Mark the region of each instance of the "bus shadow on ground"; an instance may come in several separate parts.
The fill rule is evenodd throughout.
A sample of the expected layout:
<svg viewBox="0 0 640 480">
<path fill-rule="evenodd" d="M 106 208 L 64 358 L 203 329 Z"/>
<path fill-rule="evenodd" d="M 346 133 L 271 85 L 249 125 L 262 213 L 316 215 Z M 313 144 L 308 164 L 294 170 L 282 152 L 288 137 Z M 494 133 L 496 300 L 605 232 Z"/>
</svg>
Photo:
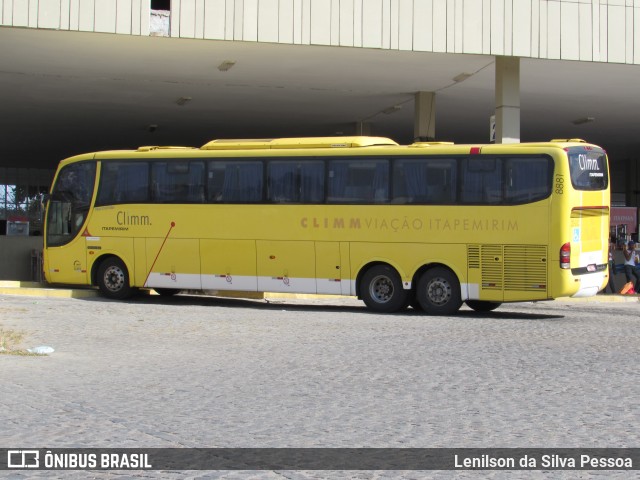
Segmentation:
<svg viewBox="0 0 640 480">
<path fill-rule="evenodd" d="M 556 314 L 521 312 L 508 311 L 508 307 L 504 307 L 504 311 L 498 310 L 490 312 L 477 312 L 469 310 L 460 310 L 456 316 L 472 320 L 477 319 L 487 319 L 510 320 L 562 320 L 566 318 L 564 315 Z"/>
<path fill-rule="evenodd" d="M 124 300 L 117 300 L 109 299 L 99 296 L 79 299 L 90 302 L 114 302 L 135 305 L 198 306 L 214 308 L 269 310 L 304 311 L 310 312 L 317 311 L 368 313 L 365 305 L 345 305 L 293 303 L 278 299 L 253 299 L 191 294 L 180 294 L 169 297 L 143 294 Z"/>
<path fill-rule="evenodd" d="M 81 300 L 91 302 L 123 302 L 129 304 L 139 304 L 178 306 L 199 306 L 215 308 L 266 310 L 281 310 L 307 312 L 357 313 L 369 315 L 387 315 L 394 318 L 403 317 L 413 318 L 420 317 L 427 319 L 440 317 L 433 315 L 426 315 L 422 311 L 411 308 L 396 313 L 382 314 L 370 310 L 363 304 L 349 305 L 325 304 L 297 302 L 291 302 L 286 299 L 253 299 L 222 297 L 207 295 L 181 294 L 170 297 L 164 297 L 155 295 L 141 294 L 126 300 L 113 300 L 102 297 L 92 297 Z M 504 306 L 502 310 L 487 312 L 477 312 L 463 308 L 455 314 L 446 317 L 455 317 L 465 321 L 478 320 L 559 320 L 566 319 L 564 315 L 556 314 L 509 311 L 508 306 Z"/>
</svg>

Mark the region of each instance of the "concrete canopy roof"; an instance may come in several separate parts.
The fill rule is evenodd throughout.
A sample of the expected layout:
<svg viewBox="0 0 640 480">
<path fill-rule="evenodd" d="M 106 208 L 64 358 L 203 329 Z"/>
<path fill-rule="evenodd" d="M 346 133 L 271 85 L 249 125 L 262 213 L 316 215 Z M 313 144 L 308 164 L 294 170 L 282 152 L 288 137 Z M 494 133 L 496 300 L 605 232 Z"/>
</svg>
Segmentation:
<svg viewBox="0 0 640 480">
<path fill-rule="evenodd" d="M 351 48 L 179 39 L 0 27 L 0 133 L 0 167 L 54 168 L 61 159 L 76 154 L 105 149 L 135 148 L 141 145 L 177 145 L 200 146 L 214 138 L 255 138 L 354 134 L 356 121 L 370 122 L 372 134 L 405 143 L 413 141 L 414 92 L 436 91 L 436 139 L 461 143 L 487 143 L 489 134 L 489 118 L 494 112 L 494 56 L 460 55 Z M 640 66 L 521 59 L 521 140 L 529 141 L 579 137 L 601 145 L 613 155 L 627 156 L 640 145 Z M 227 72 L 217 68 L 225 61 L 236 62 Z M 592 116 L 595 121 L 575 126 L 573 121 Z M 473 74 L 459 83 L 452 79 L 462 73 Z M 192 99 L 183 105 L 177 103 L 181 97 Z M 389 115 L 382 111 L 400 105 Z"/>
</svg>

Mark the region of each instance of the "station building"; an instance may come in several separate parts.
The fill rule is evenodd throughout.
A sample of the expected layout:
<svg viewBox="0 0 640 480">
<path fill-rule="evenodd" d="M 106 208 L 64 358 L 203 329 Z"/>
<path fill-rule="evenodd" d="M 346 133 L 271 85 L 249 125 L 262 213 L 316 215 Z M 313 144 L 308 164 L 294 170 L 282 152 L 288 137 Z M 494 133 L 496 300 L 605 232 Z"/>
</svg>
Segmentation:
<svg viewBox="0 0 640 480">
<path fill-rule="evenodd" d="M 640 0 L 0 0 L 0 132 L 0 242 L 11 242 L 10 236 L 28 235 L 19 245 L 0 246 L 4 259 L 0 278 L 22 277 L 22 257 L 13 248 L 36 250 L 41 243 L 37 212 L 38 194 L 47 190 L 58 162 L 67 156 L 98 150 L 135 148 L 142 145 L 202 145 L 215 138 L 259 138 L 371 134 L 410 144 L 415 138 L 471 143 L 535 141 L 556 138 L 581 138 L 604 147 L 610 155 L 612 199 L 615 233 L 636 237 L 640 191 Z"/>
</svg>

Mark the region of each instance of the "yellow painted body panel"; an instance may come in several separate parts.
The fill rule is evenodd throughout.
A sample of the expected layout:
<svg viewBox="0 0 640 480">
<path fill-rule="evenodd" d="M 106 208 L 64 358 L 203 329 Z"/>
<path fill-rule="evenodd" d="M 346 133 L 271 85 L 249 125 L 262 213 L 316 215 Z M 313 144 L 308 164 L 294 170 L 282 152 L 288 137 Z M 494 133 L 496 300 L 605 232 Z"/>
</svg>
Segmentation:
<svg viewBox="0 0 640 480">
<path fill-rule="evenodd" d="M 335 294 L 350 293 L 348 280 L 350 279 L 348 267 L 348 262 L 343 262 L 339 242 L 315 242 L 315 266 L 316 268 L 315 275 L 319 283 L 324 284 L 322 290 Z"/>
<path fill-rule="evenodd" d="M 462 284 L 466 282 L 466 249 L 468 243 L 493 244 L 503 238 L 512 243 L 546 244 L 549 238 L 548 217 L 549 206 L 547 200 L 534 204 L 515 207 L 491 207 L 488 215 L 472 214 L 472 208 L 441 206 L 248 205 L 133 205 L 95 208 L 90 216 L 87 227 L 95 239 L 91 245 L 100 247 L 100 254 L 111 253 L 126 259 L 136 286 L 143 286 L 154 262 L 153 272 L 166 276 L 188 274 L 329 279 L 354 280 L 362 267 L 372 262 L 385 262 L 395 267 L 405 282 L 411 283 L 415 274 L 424 264 L 441 263 L 450 267 L 458 276 Z M 83 237 L 79 237 L 68 249 L 77 244 L 82 251 Z M 93 255 L 88 264 L 88 269 L 99 255 Z M 344 244 L 348 253 L 341 253 L 340 244 Z M 133 255 L 133 237 L 137 246 Z M 141 246 L 138 241 L 142 238 L 147 239 Z M 292 292 L 295 285 L 285 289 Z M 534 218 L 541 221 L 525 221 Z"/>
<path fill-rule="evenodd" d="M 175 238 L 171 237 L 166 239 L 162 238 L 148 238 L 146 242 L 146 273 L 153 272 L 161 276 L 167 282 L 162 282 L 160 286 L 170 288 L 174 285 L 183 285 L 182 275 L 196 276 L 187 283 L 190 289 L 201 289 L 201 284 L 198 278 L 200 274 L 200 240 L 192 238 Z"/>
<path fill-rule="evenodd" d="M 255 240 L 222 240 L 202 239 L 200 243 L 201 270 L 202 274 L 225 276 L 247 275 L 252 276 L 256 276 L 256 261 Z"/>
<path fill-rule="evenodd" d="M 258 287 L 260 291 L 315 293 L 315 262 L 314 243 L 310 241 L 272 240 L 258 240 L 256 244 Z"/>
<path fill-rule="evenodd" d="M 63 246 L 57 247 L 53 251 L 45 249 L 44 260 L 44 268 L 46 276 L 46 280 L 50 283 L 67 284 L 90 284 L 90 269 L 87 265 L 87 251 L 86 242 L 84 237 L 79 237 L 69 244 Z"/>
</svg>

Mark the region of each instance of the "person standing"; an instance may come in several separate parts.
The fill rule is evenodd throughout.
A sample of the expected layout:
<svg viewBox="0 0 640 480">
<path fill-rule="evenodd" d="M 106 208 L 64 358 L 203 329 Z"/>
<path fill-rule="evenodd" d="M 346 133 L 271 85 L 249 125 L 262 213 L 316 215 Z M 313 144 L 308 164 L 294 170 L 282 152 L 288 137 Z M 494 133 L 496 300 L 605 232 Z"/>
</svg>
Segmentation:
<svg viewBox="0 0 640 480">
<path fill-rule="evenodd" d="M 629 241 L 623 252 L 625 258 L 624 269 L 627 281 L 628 282 L 634 282 L 634 290 L 639 294 L 640 284 L 640 277 L 636 270 L 636 266 L 640 263 L 639 261 L 637 252 L 635 250 L 635 241 Z"/>
<path fill-rule="evenodd" d="M 615 266 L 614 255 L 615 247 L 615 243 L 612 239 L 609 244 L 608 262 L 609 270 L 609 280 L 605 289 L 605 293 L 608 289 L 613 294 L 617 293 L 617 289 L 616 289 L 614 277 L 615 277 Z"/>
</svg>

